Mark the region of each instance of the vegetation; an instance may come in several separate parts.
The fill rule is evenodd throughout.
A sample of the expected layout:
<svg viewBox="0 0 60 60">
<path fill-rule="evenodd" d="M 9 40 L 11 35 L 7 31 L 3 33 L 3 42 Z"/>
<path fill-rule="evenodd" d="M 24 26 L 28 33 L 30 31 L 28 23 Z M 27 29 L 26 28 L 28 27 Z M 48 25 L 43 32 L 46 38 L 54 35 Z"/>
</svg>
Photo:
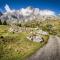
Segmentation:
<svg viewBox="0 0 60 60">
<path fill-rule="evenodd" d="M 21 24 L 22 28 L 24 25 L 24 27 L 28 27 L 35 28 L 37 27 L 43 30 L 43 31 L 47 31 L 50 35 L 56 35 L 60 36 L 60 20 L 48 20 L 42 21 L 35 20 L 31 21 L 27 21 L 26 24 L 25 22 L 23 26 L 21 22 Z"/>
<path fill-rule="evenodd" d="M 18 25 L 18 26 L 27 27 L 36 28 L 38 26 L 39 27 L 41 23 L 42 22 L 34 20 L 32 21 L 22 22 L 19 24 Z"/>
<path fill-rule="evenodd" d="M 41 42 L 37 43 L 38 42 L 33 42 L 29 40 L 26 38 L 27 36 L 30 32 L 26 31 L 28 32 L 21 31 L 23 32 L 17 33 L 10 32 L 7 30 L 11 27 L 9 26 L 7 26 L 7 22 L 5 20 L 2 26 L 1 20 L 0 22 L 0 60 L 24 60 L 35 52 L 45 44 L 48 42 L 49 36 L 50 35 L 41 35 L 42 39 L 43 37 L 44 42 L 39 43 Z M 42 31 L 46 31 L 51 35 L 55 35 L 60 36 L 60 20 L 47 20 L 42 22 L 33 20 L 34 21 L 31 21 L 24 23 L 17 24 L 17 26 L 22 27 L 22 28 L 25 27 L 29 29 L 29 28 L 33 28 L 39 27 L 37 28 L 44 30 Z M 35 32 L 34 28 L 33 31 L 31 32 Z"/>
<path fill-rule="evenodd" d="M 0 18 L 0 25 L 7 25 L 7 22 L 6 21 L 2 22 Z"/>
<path fill-rule="evenodd" d="M 5 21 L 4 20 L 3 25 L 7 25 L 7 22 Z"/>
<path fill-rule="evenodd" d="M 60 33 L 60 27 L 59 29 L 60 24 L 60 20 L 47 20 L 43 22 L 42 25 L 42 30 L 47 31 L 50 33 L 48 34 L 55 35 L 60 35 L 59 31 Z"/>
<path fill-rule="evenodd" d="M 42 34 L 43 39 L 44 37 L 44 42 L 40 43 L 30 41 L 25 37 L 30 33 L 24 32 L 16 33 L 10 32 L 7 30 L 11 27 L 10 26 L 4 25 L 0 25 L 0 60 L 24 60 L 28 57 L 35 52 L 40 48 L 47 42 L 48 38 L 48 36 L 43 36 Z"/>
<path fill-rule="evenodd" d="M 2 21 L 0 19 L 0 25 L 2 25 Z"/>
<path fill-rule="evenodd" d="M 21 22 L 20 24 L 17 24 L 17 26 L 22 27 L 22 26 Z"/>
</svg>

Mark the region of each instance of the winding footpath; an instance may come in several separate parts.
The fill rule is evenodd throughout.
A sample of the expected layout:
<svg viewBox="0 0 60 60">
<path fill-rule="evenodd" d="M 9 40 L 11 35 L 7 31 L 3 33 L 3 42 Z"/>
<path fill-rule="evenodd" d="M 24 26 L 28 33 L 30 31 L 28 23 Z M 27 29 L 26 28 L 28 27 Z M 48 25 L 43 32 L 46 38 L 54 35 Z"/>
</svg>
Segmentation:
<svg viewBox="0 0 60 60">
<path fill-rule="evenodd" d="M 28 60 L 60 60 L 60 38 L 56 36 L 50 36 L 50 37 L 47 44 L 42 48 L 37 51 L 37 52 L 27 59 Z"/>
</svg>

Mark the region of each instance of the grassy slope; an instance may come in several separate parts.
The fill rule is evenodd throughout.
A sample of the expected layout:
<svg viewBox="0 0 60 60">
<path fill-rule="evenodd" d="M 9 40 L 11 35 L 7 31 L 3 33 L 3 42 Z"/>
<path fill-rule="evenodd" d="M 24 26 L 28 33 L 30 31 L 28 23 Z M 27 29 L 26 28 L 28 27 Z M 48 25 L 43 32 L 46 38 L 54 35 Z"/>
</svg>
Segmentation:
<svg viewBox="0 0 60 60">
<path fill-rule="evenodd" d="M 2 38 L 0 37 L 0 60 L 25 60 L 25 58 L 29 56 L 33 53 L 37 51 L 35 50 L 37 50 L 41 47 L 47 42 L 48 36 L 43 36 L 45 40 L 43 43 L 38 43 L 30 41 L 26 39 L 27 33 L 26 32 L 18 33 L 19 34 L 15 33 L 14 34 L 9 32 L 8 31 L 8 26 L 0 26 L 0 36 L 5 36 Z"/>
<path fill-rule="evenodd" d="M 59 37 L 60 35 L 60 20 L 47 20 L 43 22 L 42 25 L 42 26 L 46 27 L 47 24 L 49 24 L 53 26 L 52 29 L 53 32 L 52 33 L 55 31 Z"/>
</svg>

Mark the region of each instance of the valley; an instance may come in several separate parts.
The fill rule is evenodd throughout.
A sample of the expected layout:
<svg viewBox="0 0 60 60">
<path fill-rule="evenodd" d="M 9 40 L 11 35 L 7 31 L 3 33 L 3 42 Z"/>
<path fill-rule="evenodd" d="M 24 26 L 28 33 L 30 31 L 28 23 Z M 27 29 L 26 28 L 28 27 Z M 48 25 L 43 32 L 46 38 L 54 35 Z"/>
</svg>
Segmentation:
<svg viewBox="0 0 60 60">
<path fill-rule="evenodd" d="M 59 44 L 60 40 L 59 42 L 60 38 L 60 16 L 58 15 L 54 15 L 56 14 L 52 11 L 48 10 L 41 10 L 38 8 L 33 8 L 30 6 L 26 8 L 23 8 L 19 10 L 16 10 L 10 9 L 8 5 L 5 6 L 6 12 L 4 13 L 0 12 L 0 60 L 27 60 L 25 59 L 32 60 L 54 60 L 52 59 L 56 60 L 54 59 L 58 60 L 57 59 L 59 60 L 60 58 L 59 59 L 60 54 L 59 56 L 60 50 L 59 52 L 60 48 L 60 44 L 59 46 L 60 42 Z M 6 9 L 9 8 L 9 10 Z M 58 58 L 57 57 L 58 54 Z"/>
</svg>

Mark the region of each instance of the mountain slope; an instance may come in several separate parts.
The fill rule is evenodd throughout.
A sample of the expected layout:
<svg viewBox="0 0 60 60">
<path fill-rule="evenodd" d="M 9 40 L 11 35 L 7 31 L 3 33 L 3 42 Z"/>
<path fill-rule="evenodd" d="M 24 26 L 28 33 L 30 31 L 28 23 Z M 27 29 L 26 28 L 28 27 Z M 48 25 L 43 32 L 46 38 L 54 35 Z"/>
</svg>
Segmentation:
<svg viewBox="0 0 60 60">
<path fill-rule="evenodd" d="M 18 10 L 12 10 L 12 9 L 10 9 L 10 7 L 7 5 L 5 6 L 6 12 L 0 18 L 3 22 L 4 20 L 11 21 L 11 22 L 15 22 L 16 23 L 17 21 L 20 22 L 20 21 L 25 21 L 25 22 L 30 20 L 40 20 L 40 21 L 46 20 L 46 19 L 56 19 L 56 15 L 55 15 L 55 12 L 52 11 L 50 10 L 41 10 L 39 8 L 33 8 L 30 6 L 26 8 L 22 8 Z M 8 7 L 6 8 L 6 7 Z M 7 8 L 9 8 L 7 9 Z"/>
</svg>

